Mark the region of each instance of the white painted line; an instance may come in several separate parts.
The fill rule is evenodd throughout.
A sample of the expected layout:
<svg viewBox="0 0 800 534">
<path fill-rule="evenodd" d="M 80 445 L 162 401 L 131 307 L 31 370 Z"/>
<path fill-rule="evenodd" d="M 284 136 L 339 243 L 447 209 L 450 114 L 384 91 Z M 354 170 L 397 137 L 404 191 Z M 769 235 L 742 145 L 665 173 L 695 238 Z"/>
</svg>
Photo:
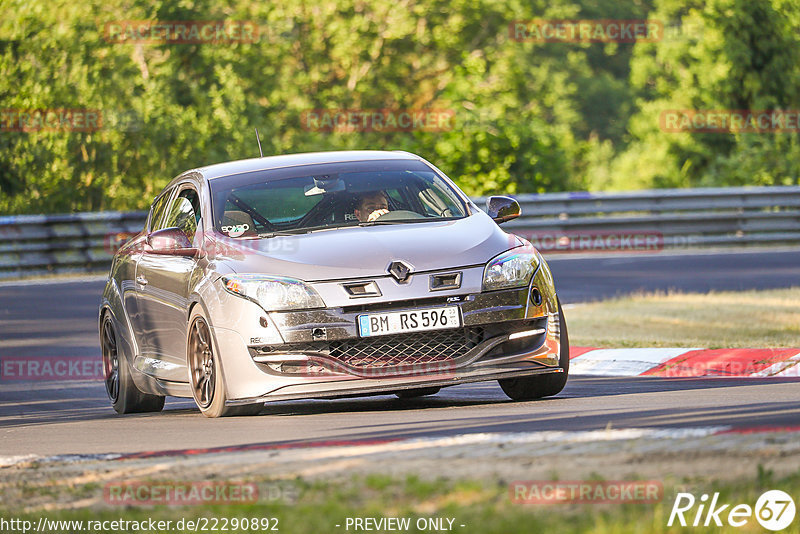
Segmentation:
<svg viewBox="0 0 800 534">
<path fill-rule="evenodd" d="M 114 460 L 123 456 L 120 454 L 106 453 L 108 454 L 70 454 L 51 456 L 44 459 L 43 461 L 63 463 L 71 463 L 94 460 Z"/>
<path fill-rule="evenodd" d="M 598 349 L 587 352 L 570 360 L 570 375 L 577 376 L 587 375 L 596 376 L 638 376 L 664 362 L 690 351 L 703 349 L 691 348 L 632 348 L 630 349 Z"/>
<path fill-rule="evenodd" d="M 81 274 L 83 275 L 69 276 L 69 275 L 50 277 L 38 278 L 31 278 L 15 280 L 0 281 L 0 287 L 43 285 L 63 284 L 74 283 L 85 283 L 106 281 L 108 278 L 108 274 L 97 274 L 89 275 Z"/>
<path fill-rule="evenodd" d="M 387 453 L 394 453 L 479 445 L 514 444 L 518 445 L 544 443 L 550 444 L 567 443 L 595 443 L 613 441 L 623 441 L 647 438 L 659 440 L 670 439 L 701 438 L 732 429 L 728 426 L 711 426 L 709 427 L 654 429 L 650 428 L 637 428 L 582 431 L 548 431 L 517 433 L 479 433 L 437 438 L 419 438 L 381 444 L 335 446 L 316 448 L 303 448 L 280 451 L 280 454 L 291 454 L 295 459 L 300 458 L 310 461 L 333 458 L 356 457 Z"/>
<path fill-rule="evenodd" d="M 272 453 L 310 460 L 365 456 L 376 454 L 393 453 L 480 445 L 508 444 L 567 443 L 592 443 L 633 440 L 645 438 L 658 439 L 670 439 L 701 438 L 732 429 L 728 426 L 709 426 L 707 427 L 657 429 L 653 428 L 637 428 L 578 431 L 550 431 L 507 433 L 484 433 L 466 434 L 444 437 L 419 438 L 376 444 L 371 443 L 344 445 L 331 445 L 255 451 L 209 451 L 202 456 L 220 455 Z M 4 467 L 34 461 L 45 463 L 66 463 L 113 460 L 125 457 L 120 454 L 75 454 L 44 457 L 33 455 L 0 457 L 0 466 Z M 159 457 L 159 461 L 163 461 L 164 457 Z"/>
<path fill-rule="evenodd" d="M 691 249 L 663 249 L 659 251 L 645 252 L 613 252 L 609 251 L 587 252 L 556 252 L 558 253 L 540 251 L 548 263 L 556 263 L 562 261 L 594 259 L 629 258 L 666 258 L 688 256 L 694 256 L 701 257 L 705 256 L 772 253 L 788 253 L 797 252 L 797 248 L 790 246 L 779 246 L 763 245 L 765 246 L 739 247 L 732 246 L 723 248 L 719 247 Z"/>
<path fill-rule="evenodd" d="M 42 457 L 32 454 L 26 455 L 0 456 L 0 468 L 8 467 L 22 463 L 33 461 L 41 458 Z"/>
</svg>

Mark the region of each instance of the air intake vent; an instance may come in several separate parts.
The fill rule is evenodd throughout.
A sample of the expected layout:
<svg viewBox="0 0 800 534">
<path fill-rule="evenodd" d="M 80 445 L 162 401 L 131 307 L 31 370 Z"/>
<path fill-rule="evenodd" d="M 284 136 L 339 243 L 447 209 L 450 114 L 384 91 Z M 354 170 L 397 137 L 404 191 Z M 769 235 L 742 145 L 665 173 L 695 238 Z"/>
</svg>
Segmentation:
<svg viewBox="0 0 800 534">
<path fill-rule="evenodd" d="M 453 272 L 455 273 L 435 274 L 430 276 L 430 291 L 456 289 L 460 288 L 461 284 L 462 272 Z"/>
<path fill-rule="evenodd" d="M 344 289 L 351 298 L 371 297 L 382 296 L 380 290 L 375 282 L 370 281 L 368 282 L 346 283 L 341 284 Z"/>
</svg>

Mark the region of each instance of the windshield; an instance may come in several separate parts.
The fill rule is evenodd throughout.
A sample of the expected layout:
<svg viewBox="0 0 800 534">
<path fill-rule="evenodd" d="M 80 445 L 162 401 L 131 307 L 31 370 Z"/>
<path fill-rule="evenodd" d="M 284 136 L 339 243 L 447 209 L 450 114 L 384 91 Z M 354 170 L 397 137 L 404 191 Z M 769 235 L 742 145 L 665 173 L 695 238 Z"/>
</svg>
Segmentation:
<svg viewBox="0 0 800 534">
<path fill-rule="evenodd" d="M 364 165 L 350 164 L 346 168 L 341 165 L 311 165 L 289 171 L 285 169 L 256 172 L 211 180 L 212 199 L 215 229 L 230 237 L 270 236 L 357 225 L 400 224 L 459 218 L 466 216 L 466 207 L 451 186 L 431 169 L 420 162 L 393 162 L 373 169 L 366 169 Z"/>
</svg>

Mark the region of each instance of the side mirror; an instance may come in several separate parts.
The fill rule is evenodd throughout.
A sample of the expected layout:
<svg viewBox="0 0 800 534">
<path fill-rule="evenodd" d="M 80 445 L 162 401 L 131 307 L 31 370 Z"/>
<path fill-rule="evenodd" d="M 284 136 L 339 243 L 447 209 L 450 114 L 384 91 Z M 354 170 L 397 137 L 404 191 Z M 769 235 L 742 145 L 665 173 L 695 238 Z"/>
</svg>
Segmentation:
<svg viewBox="0 0 800 534">
<path fill-rule="evenodd" d="M 516 218 L 521 215 L 521 208 L 518 202 L 512 198 L 504 196 L 492 196 L 487 199 L 486 208 L 487 213 L 496 223 L 500 224 Z"/>
<path fill-rule="evenodd" d="M 193 246 L 183 231 L 178 228 L 166 228 L 154 232 L 148 235 L 147 240 L 149 247 L 147 252 L 154 254 L 165 255 L 188 256 L 195 256 L 199 254 L 199 249 Z"/>
</svg>

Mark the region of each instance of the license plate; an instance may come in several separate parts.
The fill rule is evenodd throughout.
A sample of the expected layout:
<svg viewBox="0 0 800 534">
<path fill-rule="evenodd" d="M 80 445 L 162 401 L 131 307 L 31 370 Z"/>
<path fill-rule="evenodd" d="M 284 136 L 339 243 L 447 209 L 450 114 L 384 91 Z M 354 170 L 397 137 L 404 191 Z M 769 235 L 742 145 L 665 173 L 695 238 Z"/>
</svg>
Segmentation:
<svg viewBox="0 0 800 534">
<path fill-rule="evenodd" d="M 451 306 L 447 307 L 361 315 L 357 317 L 360 337 L 368 337 L 410 332 L 456 328 L 461 326 L 461 318 L 458 307 Z"/>
</svg>

